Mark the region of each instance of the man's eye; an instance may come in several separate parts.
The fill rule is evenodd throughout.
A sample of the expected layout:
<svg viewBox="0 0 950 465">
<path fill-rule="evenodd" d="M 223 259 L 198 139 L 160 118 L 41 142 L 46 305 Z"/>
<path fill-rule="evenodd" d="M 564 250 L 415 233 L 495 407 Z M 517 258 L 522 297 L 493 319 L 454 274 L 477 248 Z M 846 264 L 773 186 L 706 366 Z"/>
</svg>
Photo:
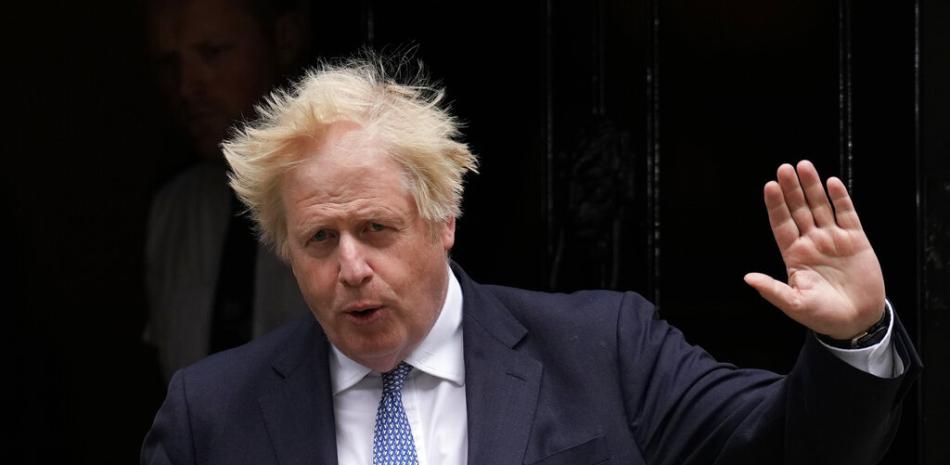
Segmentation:
<svg viewBox="0 0 950 465">
<path fill-rule="evenodd" d="M 370 223 L 369 228 L 372 231 L 376 232 L 381 231 L 385 229 L 385 226 L 381 224 L 377 223 Z"/>
<path fill-rule="evenodd" d="M 326 240 L 329 236 L 329 235 L 326 230 L 319 230 L 314 234 L 313 239 L 316 241 L 322 241 Z"/>
<path fill-rule="evenodd" d="M 228 51 L 232 48 L 232 45 L 227 43 L 211 43 L 207 44 L 202 44 L 198 51 L 201 54 L 202 58 L 208 61 L 214 60 L 218 58 L 224 53 Z"/>
</svg>

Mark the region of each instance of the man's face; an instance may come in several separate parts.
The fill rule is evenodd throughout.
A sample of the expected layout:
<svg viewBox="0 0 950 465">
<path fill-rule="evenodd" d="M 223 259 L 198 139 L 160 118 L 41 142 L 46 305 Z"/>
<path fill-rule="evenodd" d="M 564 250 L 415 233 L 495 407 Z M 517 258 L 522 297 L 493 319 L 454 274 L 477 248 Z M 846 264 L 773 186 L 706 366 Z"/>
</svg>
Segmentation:
<svg viewBox="0 0 950 465">
<path fill-rule="evenodd" d="M 217 158 L 219 154 L 218 144 L 222 141 L 228 128 L 245 114 L 250 114 L 254 103 L 275 85 L 277 69 L 273 40 L 265 36 L 257 20 L 244 10 L 236 0 L 186 0 L 166 2 L 165 7 L 156 9 L 151 16 L 151 47 L 161 88 L 165 99 L 181 126 L 192 139 L 200 155 L 207 158 Z"/>
<path fill-rule="evenodd" d="M 428 333 L 440 313 L 447 289 L 447 253 L 454 243 L 454 219 L 432 225 L 422 218 L 407 188 L 402 168 L 386 155 L 378 143 L 353 124 L 337 123 L 330 128 L 321 142 L 307 153 L 306 161 L 286 174 L 281 183 L 282 202 L 286 212 L 290 262 L 303 296 L 331 342 L 347 356 L 363 365 L 380 372 L 388 371 L 407 356 Z"/>
</svg>

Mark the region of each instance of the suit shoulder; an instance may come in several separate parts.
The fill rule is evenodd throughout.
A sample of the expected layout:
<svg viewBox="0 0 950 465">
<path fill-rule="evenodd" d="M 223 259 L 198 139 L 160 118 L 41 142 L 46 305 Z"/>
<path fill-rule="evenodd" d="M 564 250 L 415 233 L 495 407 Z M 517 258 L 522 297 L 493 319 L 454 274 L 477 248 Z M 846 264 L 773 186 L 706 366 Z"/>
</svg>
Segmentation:
<svg viewBox="0 0 950 465">
<path fill-rule="evenodd" d="M 616 323 L 619 311 L 626 310 L 643 317 L 651 317 L 655 314 L 653 305 L 638 293 L 606 290 L 584 290 L 567 293 L 560 293 L 526 290 L 502 286 L 486 285 L 484 289 L 495 297 L 519 320 L 530 327 L 533 323 L 562 325 L 566 323 L 574 323 L 570 325 L 607 323 L 612 327 Z"/>
<path fill-rule="evenodd" d="M 156 199 L 163 201 L 192 201 L 195 196 L 207 191 L 214 192 L 222 191 L 227 192 L 227 172 L 224 166 L 216 162 L 201 161 L 191 165 L 175 175 L 159 187 L 155 194 Z"/>
<path fill-rule="evenodd" d="M 556 311 L 566 311 L 572 309 L 590 309 L 594 311 L 608 307 L 626 304 L 637 306 L 648 306 L 652 308 L 652 304 L 638 293 L 630 291 L 596 290 L 581 290 L 567 293 L 538 291 L 495 285 L 482 285 L 482 288 L 499 299 L 502 303 L 511 304 L 512 307 L 531 310 Z"/>
</svg>

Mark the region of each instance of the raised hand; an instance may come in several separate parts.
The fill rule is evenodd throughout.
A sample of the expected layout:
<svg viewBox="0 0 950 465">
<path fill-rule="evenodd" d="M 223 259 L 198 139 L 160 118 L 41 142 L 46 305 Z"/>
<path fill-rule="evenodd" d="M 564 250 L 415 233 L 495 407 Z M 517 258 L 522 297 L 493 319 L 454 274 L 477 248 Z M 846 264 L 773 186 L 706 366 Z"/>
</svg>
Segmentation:
<svg viewBox="0 0 950 465">
<path fill-rule="evenodd" d="M 769 181 L 764 187 L 764 197 L 772 230 L 786 267 L 788 284 L 759 273 L 749 273 L 743 279 L 767 300 L 795 320 L 816 332 L 838 339 L 848 339 L 863 332 L 880 319 L 885 308 L 885 293 L 880 264 L 864 232 L 848 192 L 841 180 L 831 176 L 827 181 L 827 196 L 815 167 L 808 161 L 800 161 L 795 169 L 787 163 L 777 169 L 777 181 Z"/>
</svg>

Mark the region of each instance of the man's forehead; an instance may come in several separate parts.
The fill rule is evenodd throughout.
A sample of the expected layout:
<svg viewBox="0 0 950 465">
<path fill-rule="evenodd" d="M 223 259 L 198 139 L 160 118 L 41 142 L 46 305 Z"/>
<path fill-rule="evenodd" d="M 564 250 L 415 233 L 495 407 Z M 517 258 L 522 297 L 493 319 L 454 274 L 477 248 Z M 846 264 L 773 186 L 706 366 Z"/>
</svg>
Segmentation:
<svg viewBox="0 0 950 465">
<path fill-rule="evenodd" d="M 162 0 L 153 2 L 149 10 L 149 28 L 153 50 L 161 51 L 174 51 L 180 48 L 198 45 L 204 41 L 222 40 L 226 38 L 252 34 L 260 30 L 259 22 L 246 7 L 245 2 L 238 0 Z"/>
<path fill-rule="evenodd" d="M 305 156 L 325 159 L 352 165 L 360 165 L 370 163 L 378 163 L 382 155 L 386 154 L 386 150 L 377 134 L 369 128 L 353 121 L 339 121 L 325 125 L 317 130 L 311 143 L 305 149 Z"/>
<path fill-rule="evenodd" d="M 329 125 L 316 135 L 311 145 L 303 151 L 301 163 L 293 169 L 293 177 L 307 186 L 308 195 L 316 195 L 327 198 L 340 198 L 363 193 L 377 193 L 398 186 L 401 192 L 406 192 L 407 185 L 405 181 L 404 171 L 396 160 L 383 148 L 376 135 L 355 123 L 346 122 Z"/>
<path fill-rule="evenodd" d="M 398 165 L 386 156 L 377 152 L 360 155 L 333 155 L 315 156 L 293 170 L 291 176 L 285 179 L 283 189 L 285 202 L 322 217 L 342 216 L 352 218 L 390 217 L 407 215 L 414 210 L 414 201 L 405 196 L 409 193 L 405 179 Z"/>
</svg>

